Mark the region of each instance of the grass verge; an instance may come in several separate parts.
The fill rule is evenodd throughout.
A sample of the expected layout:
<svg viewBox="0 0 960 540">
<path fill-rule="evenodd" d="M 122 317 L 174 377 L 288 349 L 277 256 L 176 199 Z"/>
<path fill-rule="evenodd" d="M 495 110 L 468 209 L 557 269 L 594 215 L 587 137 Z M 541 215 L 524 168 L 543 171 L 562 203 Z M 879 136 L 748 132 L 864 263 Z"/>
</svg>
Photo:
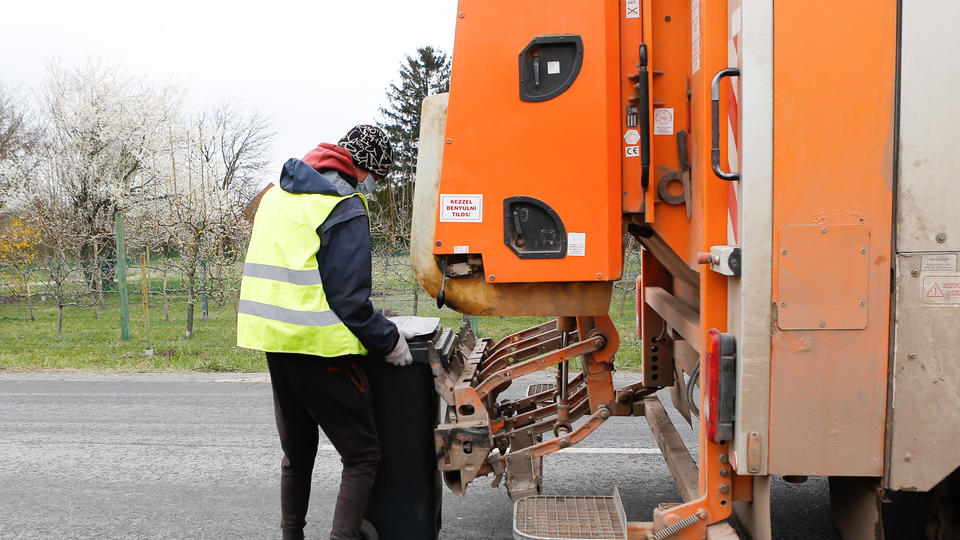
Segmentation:
<svg viewBox="0 0 960 540">
<path fill-rule="evenodd" d="M 187 306 L 184 296 L 169 296 L 169 320 L 165 316 L 159 295 L 151 295 L 149 309 L 149 335 L 139 290 L 139 281 L 130 284 L 130 313 L 131 340 L 120 340 L 120 311 L 117 296 L 110 297 L 105 308 L 98 313 L 91 307 L 65 307 L 63 337 L 57 335 L 58 308 L 48 301 L 38 303 L 34 310 L 35 320 L 31 320 L 30 312 L 24 304 L 0 304 L 0 371 L 74 370 L 147 372 L 182 371 L 225 372 L 255 372 L 267 370 L 262 353 L 235 347 L 236 314 L 232 302 L 219 307 L 211 300 L 208 319 L 203 321 L 199 301 L 195 309 L 194 331 L 191 339 L 184 338 Z M 635 295 L 615 289 L 610 312 L 621 338 L 616 365 L 619 370 L 639 370 L 642 349 L 635 335 Z M 479 317 L 479 335 L 496 339 L 548 320 L 536 317 Z M 374 294 L 373 301 L 377 307 L 393 314 L 413 314 L 412 290 L 394 290 L 388 295 Z M 421 291 L 418 314 L 422 316 L 439 316 L 445 326 L 459 327 L 461 315 L 449 309 L 437 309 L 434 300 Z M 392 284 L 398 288 L 406 282 Z"/>
</svg>

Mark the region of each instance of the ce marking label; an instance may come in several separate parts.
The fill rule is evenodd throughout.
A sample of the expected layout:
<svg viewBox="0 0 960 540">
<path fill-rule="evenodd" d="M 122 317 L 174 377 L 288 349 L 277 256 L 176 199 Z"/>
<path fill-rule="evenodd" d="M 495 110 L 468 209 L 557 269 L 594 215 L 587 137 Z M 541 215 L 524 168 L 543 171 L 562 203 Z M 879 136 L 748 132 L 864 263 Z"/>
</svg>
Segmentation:
<svg viewBox="0 0 960 540">
<path fill-rule="evenodd" d="M 640 156 L 640 151 L 639 146 L 627 146 L 623 149 L 625 149 L 625 155 L 627 158 L 638 157 Z"/>
</svg>

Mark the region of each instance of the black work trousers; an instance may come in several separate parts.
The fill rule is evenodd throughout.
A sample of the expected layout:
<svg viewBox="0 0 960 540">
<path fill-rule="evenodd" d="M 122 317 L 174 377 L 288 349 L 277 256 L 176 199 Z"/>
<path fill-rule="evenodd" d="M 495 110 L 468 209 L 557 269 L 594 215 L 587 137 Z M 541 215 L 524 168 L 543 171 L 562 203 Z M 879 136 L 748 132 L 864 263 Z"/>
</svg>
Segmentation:
<svg viewBox="0 0 960 540">
<path fill-rule="evenodd" d="M 346 356 L 331 358 L 297 354 L 267 352 L 266 356 L 272 383 L 277 427 L 284 455 L 281 467 L 281 528 L 285 539 L 303 538 L 311 486 L 311 478 L 319 440 L 318 425 L 340 455 L 343 467 L 330 540 L 355 540 L 359 538 L 359 530 L 373 486 L 380 457 L 380 448 L 373 415 L 372 396 L 366 377 L 359 365 L 366 358 L 361 356 Z"/>
</svg>

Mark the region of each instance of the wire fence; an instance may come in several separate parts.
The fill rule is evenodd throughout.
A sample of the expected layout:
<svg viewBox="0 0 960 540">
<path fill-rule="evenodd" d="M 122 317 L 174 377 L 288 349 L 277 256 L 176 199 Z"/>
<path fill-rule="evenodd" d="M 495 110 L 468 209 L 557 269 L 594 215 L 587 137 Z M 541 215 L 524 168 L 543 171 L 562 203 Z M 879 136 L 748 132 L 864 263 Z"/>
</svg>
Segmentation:
<svg viewBox="0 0 960 540">
<path fill-rule="evenodd" d="M 228 309 L 236 312 L 243 266 L 241 261 L 189 261 L 176 256 L 149 257 L 145 253 L 126 258 L 121 265 L 117 259 L 91 260 L 62 260 L 55 258 L 38 258 L 30 262 L 0 263 L 0 309 L 23 309 L 23 315 L 35 319 L 37 310 L 57 308 L 58 318 L 76 316 L 78 311 L 98 318 L 102 312 L 114 310 L 122 304 L 121 271 L 126 277 L 126 298 L 131 310 L 144 306 L 162 313 L 165 321 L 171 320 L 171 311 L 186 311 L 201 320 L 207 320 L 211 311 Z M 372 299 L 374 304 L 389 315 L 413 314 L 421 309 L 422 291 L 417 285 L 406 253 L 391 253 L 387 250 L 374 248 Z"/>
<path fill-rule="evenodd" d="M 29 261 L 0 262 L 0 368 L 56 368 L 84 366 L 109 369 L 110 358 L 128 358 L 119 364 L 137 369 L 164 369 L 181 359 L 173 368 L 249 370 L 261 369 L 257 355 L 236 348 L 236 321 L 243 264 L 241 260 L 188 260 L 174 253 L 149 253 L 142 249 L 124 259 L 68 260 L 50 256 L 38 256 Z M 388 315 L 440 316 L 446 325 L 458 325 L 459 314 L 437 307 L 435 301 L 416 284 L 408 253 L 374 245 L 372 256 L 373 269 L 372 300 L 375 307 Z M 634 320 L 635 277 L 639 272 L 638 246 L 628 242 L 624 260 L 624 278 L 615 284 L 610 312 L 624 339 L 621 349 L 631 346 Z M 539 318 L 487 317 L 479 321 L 482 334 L 497 337 L 538 323 Z M 155 353 L 166 363 L 140 364 L 134 359 Z M 126 313 L 124 317 L 121 274 L 126 277 Z M 121 339 L 126 334 L 131 341 Z"/>
</svg>

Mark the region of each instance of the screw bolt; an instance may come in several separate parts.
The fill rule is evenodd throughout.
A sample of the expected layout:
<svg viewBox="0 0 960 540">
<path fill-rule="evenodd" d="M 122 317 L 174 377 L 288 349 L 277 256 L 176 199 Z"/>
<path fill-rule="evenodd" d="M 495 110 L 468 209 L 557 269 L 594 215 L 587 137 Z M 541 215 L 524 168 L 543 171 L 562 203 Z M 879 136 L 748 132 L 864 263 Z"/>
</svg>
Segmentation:
<svg viewBox="0 0 960 540">
<path fill-rule="evenodd" d="M 718 459 L 720 463 L 725 464 L 729 462 L 729 460 L 727 454 L 721 454 Z"/>
<path fill-rule="evenodd" d="M 863 301 L 862 298 L 859 302 L 860 307 L 861 306 L 865 306 L 866 303 L 864 299 Z"/>
<path fill-rule="evenodd" d="M 786 249 L 782 249 L 781 252 L 782 255 L 787 255 L 788 251 Z"/>
<path fill-rule="evenodd" d="M 916 353 L 912 353 L 912 352 L 907 354 L 907 359 L 911 361 L 912 361 L 916 360 L 917 356 Z"/>
<path fill-rule="evenodd" d="M 785 308 L 787 305 L 787 303 L 786 302 L 782 302 L 781 305 L 781 307 Z"/>
<path fill-rule="evenodd" d="M 936 235 L 936 241 L 939 243 L 943 243 L 946 241 L 947 237 L 945 233 L 941 232 Z"/>
<path fill-rule="evenodd" d="M 490 281 L 494 281 L 496 280 L 496 276 L 494 275 L 490 275 Z"/>
<path fill-rule="evenodd" d="M 822 233 L 826 234 L 828 231 L 829 230 L 825 227 L 824 226 L 821 230 Z"/>
<path fill-rule="evenodd" d="M 448 138 L 447 140 L 446 138 L 446 144 L 452 144 L 452 139 Z"/>
<path fill-rule="evenodd" d="M 459 14 L 459 18 L 461 18 L 461 19 L 465 17 L 465 13 L 464 12 L 460 12 Z"/>
<path fill-rule="evenodd" d="M 819 323 L 819 327 L 821 328 L 825 328 L 826 324 L 824 321 L 822 321 Z"/>
<path fill-rule="evenodd" d="M 918 277 L 920 274 L 920 270 L 915 269 L 911 271 L 911 275 L 914 277 Z"/>
<path fill-rule="evenodd" d="M 437 241 L 435 242 L 436 246 L 441 246 L 442 244 L 442 242 L 441 241 Z"/>
<path fill-rule="evenodd" d="M 912 459 L 912 455 L 908 453 L 904 455 L 903 460 L 905 462 L 910 462 Z"/>
<path fill-rule="evenodd" d="M 728 477 L 729 475 L 729 471 L 726 469 L 721 469 L 719 472 L 720 476 L 723 477 Z"/>
<path fill-rule="evenodd" d="M 729 493 L 730 489 L 729 485 L 727 484 L 721 484 L 718 489 L 718 490 L 721 494 L 725 494 Z"/>
<path fill-rule="evenodd" d="M 860 253 L 862 254 L 866 254 L 867 251 L 866 248 L 861 248 Z"/>
</svg>

